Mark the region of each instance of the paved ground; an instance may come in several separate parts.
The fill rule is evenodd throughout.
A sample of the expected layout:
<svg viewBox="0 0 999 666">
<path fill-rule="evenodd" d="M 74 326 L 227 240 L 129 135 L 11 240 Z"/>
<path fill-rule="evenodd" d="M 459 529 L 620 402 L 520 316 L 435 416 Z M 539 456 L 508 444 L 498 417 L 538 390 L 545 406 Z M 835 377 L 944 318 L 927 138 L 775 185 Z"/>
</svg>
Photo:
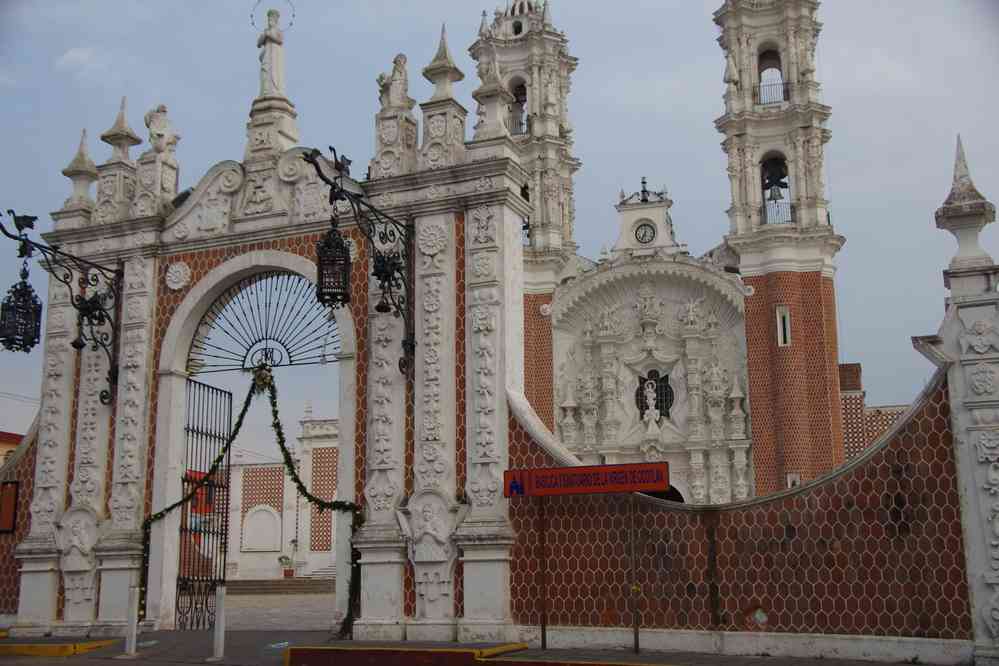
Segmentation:
<svg viewBox="0 0 999 666">
<path fill-rule="evenodd" d="M 794 658 L 726 657 L 685 653 L 646 653 L 636 656 L 624 650 L 610 651 L 530 650 L 498 658 L 497 663 L 516 666 L 518 661 L 535 662 L 554 661 L 627 663 L 666 666 L 871 666 L 872 662 L 832 660 L 806 660 Z M 221 663 L 227 666 L 278 666 L 283 664 L 284 649 L 289 646 L 366 645 L 331 641 L 329 632 L 270 631 L 234 632 L 227 634 L 226 659 Z M 202 664 L 211 653 L 212 638 L 209 632 L 153 632 L 139 636 L 139 657 L 134 661 L 145 666 L 162 666 L 182 664 Z M 66 658 L 0 657 L 0 665 L 112 666 L 132 662 L 115 659 L 122 653 L 122 643 L 114 647 L 79 656 Z M 455 647 L 455 644 L 439 644 L 438 647 Z M 402 646 L 414 647 L 412 643 Z"/>
<path fill-rule="evenodd" d="M 226 602 L 227 630 L 237 631 L 248 630 L 263 630 L 326 631 L 332 627 L 332 616 L 335 605 L 335 594 L 304 594 L 302 595 L 227 595 Z"/>
</svg>

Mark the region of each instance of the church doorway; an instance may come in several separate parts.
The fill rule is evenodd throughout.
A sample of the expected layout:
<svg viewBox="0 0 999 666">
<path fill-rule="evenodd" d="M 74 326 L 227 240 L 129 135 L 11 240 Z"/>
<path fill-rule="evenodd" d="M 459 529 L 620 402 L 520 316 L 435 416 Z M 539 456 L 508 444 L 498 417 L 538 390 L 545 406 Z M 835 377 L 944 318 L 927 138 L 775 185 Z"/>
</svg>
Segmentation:
<svg viewBox="0 0 999 666">
<path fill-rule="evenodd" d="M 335 499 L 338 461 L 337 416 L 353 413 L 353 399 L 345 400 L 339 389 L 342 368 L 345 351 L 342 329 L 348 327 L 348 343 L 352 348 L 353 332 L 349 312 L 326 309 L 315 300 L 315 268 L 311 261 L 277 252 L 259 252 L 272 260 L 258 263 L 243 255 L 219 267 L 189 294 L 175 314 L 162 343 L 159 407 L 166 408 L 170 418 L 158 417 L 153 513 L 195 490 L 190 502 L 152 526 L 149 550 L 147 616 L 164 628 L 205 629 L 214 624 L 216 589 L 227 585 L 227 626 L 232 629 L 260 629 L 273 626 L 273 612 L 254 617 L 253 609 L 269 609 L 308 591 L 310 598 L 293 606 L 309 606 L 326 629 L 333 624 L 336 523 L 331 511 L 318 512 L 298 495 L 291 468 L 310 492 L 327 500 Z M 280 392 L 272 406 L 265 394 L 249 397 L 254 368 L 267 365 Z M 281 423 L 288 455 L 277 444 L 274 421 Z M 318 449 L 317 422 L 329 431 Z M 175 373 L 163 373 L 171 365 Z"/>
</svg>

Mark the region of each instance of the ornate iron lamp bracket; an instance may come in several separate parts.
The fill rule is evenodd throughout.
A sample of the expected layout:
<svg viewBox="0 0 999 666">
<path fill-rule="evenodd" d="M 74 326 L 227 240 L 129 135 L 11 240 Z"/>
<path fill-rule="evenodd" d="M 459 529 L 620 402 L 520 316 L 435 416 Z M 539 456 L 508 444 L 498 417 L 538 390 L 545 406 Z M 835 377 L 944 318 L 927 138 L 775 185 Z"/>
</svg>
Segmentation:
<svg viewBox="0 0 999 666">
<path fill-rule="evenodd" d="M 375 309 L 381 313 L 391 313 L 403 319 L 405 326 L 404 338 L 402 342 L 403 354 L 399 362 L 400 371 L 407 375 L 411 368 L 416 346 L 411 297 L 413 293 L 412 264 L 413 224 L 411 220 L 403 222 L 382 211 L 367 200 L 361 185 L 349 178 L 350 159 L 339 156 L 332 146 L 334 175 L 325 171 L 320 151 L 316 148 L 303 155 L 303 159 L 314 167 L 318 176 L 329 188 L 329 201 L 331 209 L 331 223 L 330 238 L 340 238 L 338 203 L 345 202 L 354 221 L 370 245 L 372 258 L 372 275 L 378 283 L 381 298 Z"/>
<path fill-rule="evenodd" d="M 90 346 L 94 351 L 102 350 L 108 358 L 109 368 L 107 377 L 108 387 L 100 392 L 100 402 L 106 406 L 112 403 L 118 377 L 118 338 L 121 319 L 121 300 L 124 271 L 122 263 L 112 268 L 88 261 L 62 251 L 56 246 L 49 246 L 28 238 L 27 230 L 34 228 L 35 217 L 15 214 L 13 210 L 7 210 L 15 226 L 15 234 L 11 232 L 0 222 L 0 233 L 18 243 L 18 257 L 26 261 L 37 253 L 42 255 L 45 269 L 57 280 L 66 286 L 70 294 L 70 303 L 77 313 L 78 335 L 71 345 L 78 351 Z"/>
</svg>

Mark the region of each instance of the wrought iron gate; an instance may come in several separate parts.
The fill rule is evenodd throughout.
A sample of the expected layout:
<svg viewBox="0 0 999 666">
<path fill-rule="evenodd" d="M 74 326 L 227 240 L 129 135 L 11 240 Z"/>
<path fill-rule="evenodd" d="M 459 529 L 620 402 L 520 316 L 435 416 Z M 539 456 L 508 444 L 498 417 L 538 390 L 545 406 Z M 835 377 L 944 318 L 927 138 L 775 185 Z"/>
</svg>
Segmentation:
<svg viewBox="0 0 999 666">
<path fill-rule="evenodd" d="M 225 584 L 228 537 L 229 488 L 230 472 L 228 452 L 222 465 L 215 474 L 181 510 L 176 609 L 176 628 L 180 630 L 199 630 L 212 628 L 215 617 L 215 597 L 217 586 Z M 182 492 L 186 495 L 206 474 L 228 440 L 231 430 L 232 393 L 189 379 L 187 383 L 186 466 L 182 479 Z"/>
</svg>

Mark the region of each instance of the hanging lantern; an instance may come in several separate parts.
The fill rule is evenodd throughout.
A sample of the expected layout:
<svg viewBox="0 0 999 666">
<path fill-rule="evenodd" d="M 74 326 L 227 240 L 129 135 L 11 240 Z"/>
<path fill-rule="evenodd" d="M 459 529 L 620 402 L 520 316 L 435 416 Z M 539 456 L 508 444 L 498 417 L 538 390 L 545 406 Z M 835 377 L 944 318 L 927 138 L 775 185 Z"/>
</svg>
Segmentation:
<svg viewBox="0 0 999 666">
<path fill-rule="evenodd" d="M 28 275 L 27 262 L 24 262 L 20 274 L 21 280 L 10 289 L 0 308 L 0 343 L 6 350 L 29 352 L 40 340 L 42 305 L 30 284 L 27 281 Z"/>
<path fill-rule="evenodd" d="M 329 307 L 336 308 L 348 305 L 350 301 L 350 281 L 351 267 L 350 248 L 335 224 L 332 229 L 317 243 L 317 274 L 316 293 L 318 302 Z"/>
</svg>

